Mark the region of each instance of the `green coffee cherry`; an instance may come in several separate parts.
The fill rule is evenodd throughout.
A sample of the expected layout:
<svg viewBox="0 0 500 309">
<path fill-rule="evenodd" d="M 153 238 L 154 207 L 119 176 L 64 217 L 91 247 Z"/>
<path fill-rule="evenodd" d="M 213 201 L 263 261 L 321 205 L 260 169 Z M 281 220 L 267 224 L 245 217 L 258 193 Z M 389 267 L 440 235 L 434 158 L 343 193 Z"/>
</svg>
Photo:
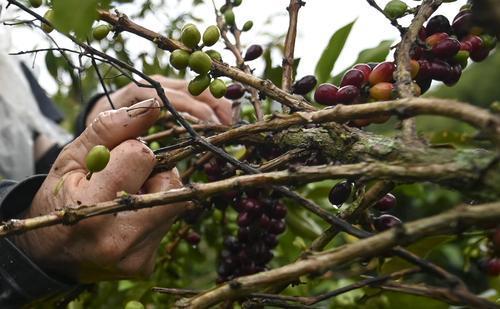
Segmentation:
<svg viewBox="0 0 500 309">
<path fill-rule="evenodd" d="M 203 35 L 203 44 L 206 46 L 211 46 L 215 44 L 220 38 L 220 31 L 218 27 L 214 25 L 210 26 L 205 30 L 205 31 Z"/>
<path fill-rule="evenodd" d="M 245 22 L 242 28 L 242 31 L 246 32 L 247 31 L 251 30 L 253 26 L 253 21 L 249 20 Z"/>
<path fill-rule="evenodd" d="M 201 51 L 195 51 L 190 55 L 188 64 L 191 69 L 195 72 L 202 75 L 207 74 L 210 70 L 212 65 L 212 61 L 210 57 L 205 53 Z"/>
<path fill-rule="evenodd" d="M 86 166 L 90 173 L 95 173 L 100 171 L 104 169 L 107 165 L 109 161 L 110 157 L 110 152 L 108 148 L 102 145 L 96 145 L 89 151 L 85 158 Z"/>
<path fill-rule="evenodd" d="M 228 8 L 224 13 L 224 18 L 227 25 L 233 26 L 235 23 L 235 16 L 233 10 L 230 8 Z"/>
<path fill-rule="evenodd" d="M 130 301 L 125 305 L 124 309 L 143 309 L 145 308 L 143 304 L 137 301 Z"/>
<path fill-rule="evenodd" d="M 388 2 L 384 9 L 384 13 L 389 17 L 393 19 L 396 19 L 401 17 L 405 14 L 408 7 L 406 3 L 402 1 L 398 0 L 390 0 L 392 1 Z"/>
<path fill-rule="evenodd" d="M 221 80 L 220 79 L 216 79 L 212 81 L 209 87 L 211 93 L 215 98 L 219 98 L 223 97 L 226 93 L 227 91 L 227 87 L 225 83 Z"/>
<path fill-rule="evenodd" d="M 185 27 L 184 27 L 182 32 L 181 35 L 181 40 L 183 44 L 189 48 L 193 48 L 197 46 L 200 41 L 201 37 L 201 35 L 199 31 L 196 26 L 192 25 L 189 26 Z"/>
<path fill-rule="evenodd" d="M 188 91 L 189 91 L 191 95 L 196 96 L 200 95 L 210 84 L 210 77 L 207 75 L 199 75 L 189 82 L 188 87 Z"/>
<path fill-rule="evenodd" d="M 32 7 L 37 8 L 41 6 L 43 1 L 44 0 L 29 0 L 30 4 Z"/>
<path fill-rule="evenodd" d="M 161 148 L 161 146 L 159 142 L 155 141 L 154 141 L 150 143 L 149 146 L 152 151 L 155 151 Z"/>
<path fill-rule="evenodd" d="M 468 64 L 469 52 L 465 50 L 460 50 L 458 53 L 453 56 L 453 61 L 461 65 L 462 69 L 464 69 L 467 65 Z"/>
<path fill-rule="evenodd" d="M 221 55 L 218 51 L 211 49 L 204 52 L 213 60 L 222 61 L 222 59 Z"/>
<path fill-rule="evenodd" d="M 483 42 L 483 46 L 489 50 L 494 49 L 497 43 L 497 38 L 488 34 L 483 34 L 480 36 Z"/>
<path fill-rule="evenodd" d="M 51 23 L 53 23 L 54 18 L 54 14 L 53 10 L 49 9 L 50 10 L 47 10 L 43 17 L 48 21 Z M 43 22 L 42 21 L 41 26 L 42 30 L 46 33 L 49 33 L 53 31 L 54 29 L 52 26 Z"/>
<path fill-rule="evenodd" d="M 192 23 L 188 23 L 184 25 L 181 29 L 181 34 L 182 32 L 183 31 L 188 27 L 194 26 L 196 25 Z"/>
<path fill-rule="evenodd" d="M 178 50 L 173 51 L 170 56 L 170 64 L 175 68 L 179 70 L 185 69 L 188 66 L 190 55 L 188 52 L 181 49 L 176 49 Z"/>
<path fill-rule="evenodd" d="M 242 1 L 243 0 L 233 0 L 233 4 L 232 2 L 233 7 L 236 7 L 241 5 Z"/>
<path fill-rule="evenodd" d="M 96 27 L 95 27 L 92 32 L 93 38 L 98 41 L 104 39 L 109 33 L 111 29 L 109 25 L 100 25 Z"/>
</svg>

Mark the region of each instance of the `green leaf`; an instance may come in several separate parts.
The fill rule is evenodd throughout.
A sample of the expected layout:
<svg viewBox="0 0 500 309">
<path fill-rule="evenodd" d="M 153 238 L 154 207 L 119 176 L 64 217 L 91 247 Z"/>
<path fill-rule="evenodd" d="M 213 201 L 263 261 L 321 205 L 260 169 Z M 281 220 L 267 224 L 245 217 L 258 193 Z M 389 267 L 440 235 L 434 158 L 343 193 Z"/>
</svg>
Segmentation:
<svg viewBox="0 0 500 309">
<path fill-rule="evenodd" d="M 57 29 L 65 33 L 74 32 L 77 37 L 81 38 L 85 38 L 90 31 L 93 23 L 98 17 L 97 9 L 99 0 L 53 0 L 54 20 L 54 24 Z"/>
<path fill-rule="evenodd" d="M 390 48 L 393 42 L 392 40 L 385 40 L 380 42 L 378 46 L 371 48 L 366 49 L 360 52 L 357 59 L 353 64 L 343 71 L 336 75 L 332 78 L 331 82 L 335 84 L 339 84 L 342 77 L 348 69 L 355 65 L 355 64 L 373 62 L 383 62 L 386 58 L 390 51 Z"/>
<path fill-rule="evenodd" d="M 316 66 L 315 72 L 319 83 L 323 83 L 328 80 L 336 62 L 343 48 L 353 26 L 356 20 L 346 25 L 335 32 L 332 36 L 327 46 L 324 50 Z"/>
</svg>

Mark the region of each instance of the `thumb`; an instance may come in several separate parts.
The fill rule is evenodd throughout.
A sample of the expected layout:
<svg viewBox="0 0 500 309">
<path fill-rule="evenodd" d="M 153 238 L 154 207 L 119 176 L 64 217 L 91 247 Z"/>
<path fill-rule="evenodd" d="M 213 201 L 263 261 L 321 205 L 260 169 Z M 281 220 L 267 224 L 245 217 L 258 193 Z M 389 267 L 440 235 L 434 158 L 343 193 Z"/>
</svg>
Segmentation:
<svg viewBox="0 0 500 309">
<path fill-rule="evenodd" d="M 111 110 L 100 113 L 96 119 L 89 125 L 83 133 L 64 149 L 59 158 L 61 162 L 67 159 L 75 161 L 81 166 L 85 166 L 85 158 L 88 152 L 96 145 L 103 145 L 111 150 L 124 141 L 135 138 L 143 133 L 156 121 L 160 114 L 160 107 L 159 102 L 155 99 L 148 99 L 127 108 L 121 108 L 117 110 Z"/>
</svg>

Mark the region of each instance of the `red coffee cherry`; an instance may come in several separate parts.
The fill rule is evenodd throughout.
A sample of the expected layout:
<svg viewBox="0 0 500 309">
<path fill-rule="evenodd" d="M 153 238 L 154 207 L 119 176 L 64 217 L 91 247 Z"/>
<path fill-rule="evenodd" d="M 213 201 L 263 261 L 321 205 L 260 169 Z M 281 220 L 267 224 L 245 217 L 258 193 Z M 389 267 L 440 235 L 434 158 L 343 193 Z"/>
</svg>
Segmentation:
<svg viewBox="0 0 500 309">
<path fill-rule="evenodd" d="M 357 69 L 349 69 L 344 75 L 339 86 L 342 87 L 349 85 L 356 86 L 354 87 L 360 88 L 366 81 L 367 80 L 364 73 L 361 71 Z"/>
<path fill-rule="evenodd" d="M 431 62 L 428 60 L 423 60 L 425 59 L 421 60 L 418 60 L 419 68 L 418 74 L 417 74 L 416 78 L 419 79 L 425 79 L 432 78 L 431 71 Z"/>
<path fill-rule="evenodd" d="M 353 65 L 353 69 L 355 69 L 359 70 L 363 73 L 365 77 L 365 81 L 367 81 L 372 70 L 372 68 L 367 64 L 358 64 L 354 66 Z"/>
<path fill-rule="evenodd" d="M 374 226 L 377 231 L 384 231 L 391 228 L 396 226 L 402 224 L 401 220 L 398 218 L 392 215 L 388 214 L 384 214 L 374 219 L 373 224 L 374 222 Z"/>
<path fill-rule="evenodd" d="M 382 62 L 375 67 L 370 74 L 369 79 L 369 81 L 371 85 L 375 85 L 382 82 L 389 82 L 393 81 L 393 74 L 395 70 L 395 64 L 392 62 Z"/>
<path fill-rule="evenodd" d="M 432 47 L 432 53 L 436 56 L 442 58 L 449 58 L 455 55 L 460 49 L 461 45 L 459 41 L 453 38 L 447 38 L 438 43 Z"/>
<path fill-rule="evenodd" d="M 452 66 L 449 74 L 443 81 L 447 86 L 452 86 L 456 84 L 459 80 L 461 76 L 462 72 L 462 66 L 459 64 L 455 64 Z"/>
<path fill-rule="evenodd" d="M 325 105 L 334 105 L 336 102 L 336 95 L 338 91 L 338 87 L 332 84 L 326 83 L 319 85 L 316 90 L 314 96 L 315 101 L 318 103 Z"/>
<path fill-rule="evenodd" d="M 427 34 L 426 28 L 423 26 L 422 26 L 419 31 L 418 33 L 418 37 L 421 41 L 425 41 L 428 35 Z"/>
<path fill-rule="evenodd" d="M 473 61 L 478 62 L 480 62 L 484 60 L 488 57 L 490 51 L 488 48 L 482 47 L 481 48 L 470 53 L 470 57 Z"/>
<path fill-rule="evenodd" d="M 493 276 L 499 276 L 500 274 L 500 258 L 493 258 L 489 260 L 488 260 L 486 264 L 486 268 L 488 275 Z"/>
<path fill-rule="evenodd" d="M 432 47 L 436 45 L 442 41 L 450 37 L 449 36 L 447 33 L 441 32 L 440 33 L 436 33 L 428 37 L 427 38 L 425 42 L 430 47 Z"/>
<path fill-rule="evenodd" d="M 466 12 L 462 14 L 461 13 L 460 17 L 454 19 L 452 26 L 453 30 L 454 33 L 459 37 L 461 37 L 469 33 L 473 25 L 472 20 L 473 22 L 473 16 L 471 12 Z"/>
<path fill-rule="evenodd" d="M 440 60 L 436 59 L 431 62 L 430 71 L 430 75 L 431 75 L 433 79 L 437 80 L 442 81 L 447 79 L 451 73 L 451 67 L 447 62 Z"/>
<path fill-rule="evenodd" d="M 198 245 L 201 240 L 201 236 L 197 233 L 193 231 L 191 231 L 185 238 L 186 241 L 193 246 L 194 246 Z"/>
<path fill-rule="evenodd" d="M 335 99 L 337 103 L 345 104 L 349 104 L 354 102 L 360 95 L 360 89 L 357 87 L 350 85 L 348 85 L 343 87 L 338 90 L 335 96 Z"/>
<path fill-rule="evenodd" d="M 242 85 L 236 83 L 228 86 L 227 89 L 226 94 L 223 96 L 228 99 L 235 100 L 239 99 L 245 94 L 245 90 Z"/>
<path fill-rule="evenodd" d="M 472 53 L 473 53 L 479 50 L 483 46 L 483 42 L 481 38 L 480 37 L 476 35 L 471 34 L 469 35 L 468 35 L 462 39 L 462 42 L 468 42 L 471 46 L 469 52 Z"/>
<path fill-rule="evenodd" d="M 377 202 L 373 207 L 380 211 L 387 211 L 393 209 L 396 205 L 396 197 L 393 195 L 389 193 L 388 193 Z"/>
</svg>

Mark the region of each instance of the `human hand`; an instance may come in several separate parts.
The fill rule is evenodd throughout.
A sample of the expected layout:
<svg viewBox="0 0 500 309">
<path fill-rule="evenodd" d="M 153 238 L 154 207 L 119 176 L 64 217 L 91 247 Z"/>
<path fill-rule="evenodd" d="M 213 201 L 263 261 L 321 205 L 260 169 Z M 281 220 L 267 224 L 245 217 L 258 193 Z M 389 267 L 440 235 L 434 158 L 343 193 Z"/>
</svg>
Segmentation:
<svg viewBox="0 0 500 309">
<path fill-rule="evenodd" d="M 149 148 L 135 139 L 150 127 L 157 119 L 160 113 L 159 104 L 156 100 L 151 99 L 126 108 L 107 111 L 99 115 L 78 138 L 64 148 L 35 197 L 30 209 L 22 216 L 26 218 L 48 213 L 61 207 L 76 207 L 80 205 L 89 205 L 114 199 L 119 192 L 135 193 L 139 191 L 147 193 L 163 191 L 183 186 L 176 169 L 151 176 L 155 161 L 155 157 Z M 150 274 L 154 268 L 155 252 L 162 238 L 170 227 L 176 216 L 180 214 L 184 208 L 184 202 L 170 205 L 94 217 L 84 220 L 72 226 L 56 225 L 14 236 L 14 242 L 42 268 L 52 273 L 83 283 L 105 280 L 141 276 Z M 85 156 L 94 145 L 104 145 L 111 150 L 110 161 L 104 170 L 93 174 L 90 180 L 86 180 Z"/>
<path fill-rule="evenodd" d="M 207 89 L 200 95 L 196 97 L 190 95 L 187 89 L 188 82 L 169 78 L 159 75 L 152 76 L 152 78 L 161 83 L 165 91 L 168 98 L 177 111 L 182 112 L 186 112 L 199 119 L 205 121 L 209 121 L 214 123 L 231 124 L 232 114 L 232 102 L 224 98 L 217 99 L 212 96 Z M 157 94 L 155 89 L 140 87 L 133 83 L 130 84 L 118 90 L 110 95 L 112 101 L 116 108 L 127 107 L 144 100 L 151 98 L 155 98 L 161 102 Z M 87 125 L 101 112 L 111 109 L 107 96 L 102 96 L 87 117 Z"/>
</svg>

